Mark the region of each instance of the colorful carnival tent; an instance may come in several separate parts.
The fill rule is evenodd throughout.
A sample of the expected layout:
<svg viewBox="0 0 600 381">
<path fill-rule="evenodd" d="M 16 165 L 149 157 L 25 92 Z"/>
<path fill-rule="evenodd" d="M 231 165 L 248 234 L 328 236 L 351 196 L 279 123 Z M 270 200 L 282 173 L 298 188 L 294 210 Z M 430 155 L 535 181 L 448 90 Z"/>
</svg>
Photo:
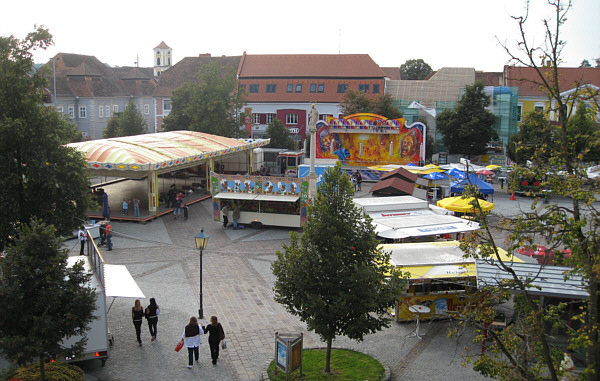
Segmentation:
<svg viewBox="0 0 600 381">
<path fill-rule="evenodd" d="M 236 139 L 192 131 L 173 131 L 87 141 L 67 144 L 84 155 L 87 169 L 92 176 L 105 176 L 140 179 L 147 178 L 148 183 L 149 213 L 156 213 L 158 204 L 158 175 L 165 173 L 193 167 L 206 163 L 214 169 L 214 159 L 229 155 L 245 152 L 250 156 L 253 149 L 268 144 L 270 139 Z"/>
<path fill-rule="evenodd" d="M 492 185 L 482 180 L 474 174 L 469 173 L 468 177 L 455 182 L 451 182 L 451 193 L 461 193 L 464 191 L 464 187 L 471 185 L 475 186 L 480 194 L 494 194 L 494 189 Z"/>
</svg>

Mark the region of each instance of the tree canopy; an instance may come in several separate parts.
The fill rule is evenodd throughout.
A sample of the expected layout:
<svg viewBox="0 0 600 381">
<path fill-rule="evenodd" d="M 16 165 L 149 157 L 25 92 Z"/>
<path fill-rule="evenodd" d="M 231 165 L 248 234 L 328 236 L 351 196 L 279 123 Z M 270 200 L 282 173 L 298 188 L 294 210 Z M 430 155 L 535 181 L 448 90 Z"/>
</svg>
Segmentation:
<svg viewBox="0 0 600 381">
<path fill-rule="evenodd" d="M 549 122 L 546 118 L 543 112 L 535 111 L 525 115 L 519 129 L 518 133 L 511 136 L 507 145 L 507 155 L 512 161 L 525 166 L 528 160 L 537 164 L 541 161 L 548 160 L 550 150 L 554 143 L 555 128 Z M 537 155 L 543 155 L 538 158 Z M 545 149 L 540 148 L 545 147 Z"/>
<path fill-rule="evenodd" d="M 542 188 L 551 191 L 553 200 L 559 199 L 564 202 L 550 201 L 542 204 L 536 199 L 530 207 L 513 216 L 498 216 L 495 222 L 482 214 L 480 219 L 483 229 L 461 243 L 461 247 L 471 255 L 492 258 L 497 268 L 509 277 L 506 281 L 481 289 L 480 300 L 461 313 L 461 319 L 476 326 L 478 334 L 476 340 L 480 342 L 486 339 L 484 353 L 476 356 L 469 355 L 467 359 L 474 360 L 474 369 L 487 376 L 503 380 L 562 379 L 566 371 L 561 365 L 564 358 L 565 344 L 556 344 L 556 337 L 566 338 L 566 349 L 575 352 L 586 368 L 583 377 L 588 380 L 600 380 L 600 339 L 598 332 L 600 309 L 599 283 L 600 279 L 600 212 L 598 208 L 600 180 L 588 178 L 586 157 L 600 142 L 600 138 L 589 123 L 585 107 L 571 115 L 567 110 L 581 101 L 594 102 L 597 108 L 600 95 L 596 88 L 592 93 L 585 91 L 585 83 L 574 83 L 575 92 L 566 92 L 559 80 L 559 66 L 562 61 L 561 52 L 565 43 L 561 31 L 573 2 L 560 0 L 547 2 L 553 11 L 553 17 L 542 21 L 545 38 L 534 44 L 534 38 L 526 34 L 527 14 L 513 18 L 518 24 L 520 36 L 514 47 L 503 45 L 510 56 L 510 64 L 533 68 L 537 74 L 531 82 L 546 92 L 558 116 L 553 123 L 553 144 L 530 145 L 524 150 L 536 163 L 530 167 L 513 166 L 511 189 L 515 190 L 520 178 L 532 173 L 540 180 Z M 512 268 L 500 259 L 492 228 L 506 232 L 507 237 L 504 241 L 510 254 L 521 248 L 530 249 L 542 244 L 555 253 L 552 264 L 568 265 L 566 269 L 561 270 L 565 280 L 581 276 L 581 286 L 590 296 L 582 301 L 565 298 L 548 303 L 547 299 L 536 297 L 531 282 L 532 278 L 518 278 Z M 493 331 L 489 325 L 497 305 L 508 301 L 513 302 L 514 314 L 513 323 L 500 332 Z M 542 123 L 542 128 L 533 127 L 531 134 L 546 130 Z M 570 250 L 569 258 L 561 250 Z"/>
<path fill-rule="evenodd" d="M 290 136 L 288 128 L 278 119 L 276 117 L 272 122 L 268 124 L 267 131 L 267 138 L 271 139 L 267 147 L 272 148 L 294 149 L 294 142 Z"/>
<path fill-rule="evenodd" d="M 147 124 L 141 112 L 137 108 L 134 102 L 130 99 L 123 113 L 115 113 L 107 123 L 107 127 L 104 131 L 104 137 L 109 138 L 121 136 L 129 136 L 143 134 L 147 132 Z"/>
<path fill-rule="evenodd" d="M 67 267 L 68 250 L 64 249 L 62 240 L 55 237 L 55 227 L 45 225 L 34 218 L 29 225 L 22 225 L 18 237 L 13 245 L 7 247 L 6 255 L 0 262 L 0 303 L 2 310 L 0 317 L 0 346 L 3 356 L 20 365 L 38 360 L 43 374 L 44 363 L 50 359 L 81 354 L 86 342 L 85 335 L 87 324 L 92 321 L 96 298 L 95 291 L 87 286 L 90 277 L 80 263 L 72 267 Z M 82 338 L 70 348 L 62 348 L 62 339 L 82 334 Z"/>
<path fill-rule="evenodd" d="M 290 233 L 291 242 L 278 252 L 272 267 L 275 278 L 275 300 L 307 324 L 309 330 L 315 331 L 327 344 L 325 371 L 329 373 L 332 340 L 340 334 L 355 340 L 362 340 L 364 336 L 388 326 L 389 322 L 385 311 L 397 301 L 401 285 L 400 272 L 389 264 L 390 253 L 382 252 L 369 216 L 364 220 L 361 211 L 352 203 L 353 189 L 349 178 L 341 169 L 341 163 L 326 171 L 313 205 L 308 207 L 308 216 L 301 239 L 296 232 Z"/>
<path fill-rule="evenodd" d="M 339 106 L 343 115 L 349 115 L 359 113 L 371 113 L 380 115 L 390 119 L 402 118 L 402 113 L 398 108 L 394 106 L 392 97 L 388 94 L 381 94 L 374 98 L 362 91 L 347 90 Z"/>
<path fill-rule="evenodd" d="M 245 103 L 243 94 L 238 91 L 238 82 L 233 68 L 220 65 L 217 61 L 202 67 L 199 76 L 202 83 L 187 83 L 173 91 L 171 99 L 172 108 L 169 114 L 164 120 L 164 129 L 168 131 L 185 130 L 197 131 L 227 137 L 243 137 L 247 135 L 246 131 L 241 128 L 244 119 L 240 117 L 241 110 Z"/>
<path fill-rule="evenodd" d="M 400 70 L 403 80 L 423 80 L 432 72 L 432 68 L 422 59 L 410 59 L 400 66 Z"/>
<path fill-rule="evenodd" d="M 12 37 L 0 37 L 0 174 L 0 252 L 17 235 L 20 223 L 26 224 L 35 216 L 56 227 L 58 234 L 70 234 L 81 222 L 91 203 L 83 156 L 71 148 L 67 148 L 64 144 L 74 141 L 81 136 L 76 126 L 51 108 L 42 107 L 46 81 L 40 73 L 31 74 L 33 66 L 32 51 L 40 48 L 44 49 L 52 43 L 52 37 L 46 29 L 39 27 L 22 41 Z"/>
<path fill-rule="evenodd" d="M 486 109 L 490 103 L 490 97 L 485 94 L 484 89 L 484 83 L 477 81 L 472 85 L 467 85 L 466 90 L 462 98 L 458 101 L 455 109 L 445 110 L 437 116 L 436 120 L 437 124 L 437 129 L 442 135 L 442 141 L 450 153 L 457 154 L 463 154 L 469 157 L 486 153 L 488 143 L 498 138 L 497 132 L 492 128 L 496 120 L 495 115 Z"/>
</svg>

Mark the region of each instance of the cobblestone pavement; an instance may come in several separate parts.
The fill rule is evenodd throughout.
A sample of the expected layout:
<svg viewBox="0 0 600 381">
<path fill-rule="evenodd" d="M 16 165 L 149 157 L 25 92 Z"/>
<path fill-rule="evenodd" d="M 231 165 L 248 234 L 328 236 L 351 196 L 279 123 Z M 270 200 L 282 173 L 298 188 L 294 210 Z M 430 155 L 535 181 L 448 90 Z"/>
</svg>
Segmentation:
<svg viewBox="0 0 600 381">
<path fill-rule="evenodd" d="M 212 220 L 211 201 L 207 200 L 190 207 L 190 219 L 185 221 L 164 217 L 147 224 L 114 222 L 114 251 L 101 251 L 107 263 L 126 265 L 146 297 L 141 304 L 146 305 L 153 296 L 161 308 L 158 326 L 158 340 L 152 343 L 146 324 L 142 332 L 143 347 L 138 346 L 130 316 L 134 299 L 108 298 L 108 325 L 115 339 L 105 366 L 93 361 L 82 364 L 88 381 L 103 380 L 185 380 L 192 379 L 241 381 L 257 380 L 266 362 L 274 356 L 274 332 L 304 332 L 304 347 L 323 346 L 317 336 L 306 330 L 305 325 L 273 300 L 271 264 L 282 244 L 289 241 L 289 230 L 274 228 L 263 229 L 223 230 L 219 222 Z M 423 340 L 408 336 L 415 324 L 392 324 L 390 328 L 368 336 L 360 343 L 343 338 L 336 339 L 334 346 L 356 349 L 375 357 L 392 370 L 392 380 L 484 380 L 482 376 L 462 364 L 461 352 L 468 345 L 477 354 L 479 349 L 469 341 L 472 336 L 469 332 L 458 341 L 447 337 L 446 333 L 453 323 L 446 321 L 422 322 Z M 203 339 L 200 351 L 200 365 L 187 369 L 187 353 L 173 351 L 190 317 L 197 315 L 199 303 L 199 252 L 194 248 L 193 237 L 202 227 L 210 237 L 208 247 L 203 253 L 203 277 L 204 325 L 213 314 L 218 316 L 226 332 L 227 349 L 222 351 L 217 365 L 212 365 L 207 340 Z M 519 205 L 528 205 L 530 200 L 508 201 L 509 195 L 496 193 L 497 210 L 505 214 L 518 213 Z M 363 191 L 357 196 L 369 196 L 367 184 L 363 184 Z"/>
</svg>

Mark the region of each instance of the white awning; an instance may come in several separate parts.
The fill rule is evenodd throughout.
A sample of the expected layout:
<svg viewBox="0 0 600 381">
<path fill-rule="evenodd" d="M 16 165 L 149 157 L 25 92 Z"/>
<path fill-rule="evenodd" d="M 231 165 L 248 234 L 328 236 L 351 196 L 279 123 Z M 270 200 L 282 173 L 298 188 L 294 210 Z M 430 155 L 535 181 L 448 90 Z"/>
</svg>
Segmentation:
<svg viewBox="0 0 600 381">
<path fill-rule="evenodd" d="M 446 224 L 425 226 L 421 227 L 410 228 L 406 228 L 402 229 L 406 234 L 413 237 L 433 235 L 448 234 L 465 232 L 479 229 L 479 224 L 474 222 L 470 222 L 468 223 Z"/>
<path fill-rule="evenodd" d="M 228 193 L 220 193 L 216 195 L 213 196 L 213 198 L 218 199 L 228 199 L 247 200 L 251 200 L 255 199 L 257 195 L 256 194 L 240 193 L 230 193 L 226 192 Z"/>
<path fill-rule="evenodd" d="M 296 202 L 299 198 L 299 196 L 294 196 L 274 195 L 259 195 L 257 196 L 256 196 L 255 200 L 260 201 L 270 201 L 289 202 Z"/>
<path fill-rule="evenodd" d="M 125 265 L 104 264 L 105 294 L 110 297 L 145 298 L 145 296 L 127 269 Z"/>
</svg>

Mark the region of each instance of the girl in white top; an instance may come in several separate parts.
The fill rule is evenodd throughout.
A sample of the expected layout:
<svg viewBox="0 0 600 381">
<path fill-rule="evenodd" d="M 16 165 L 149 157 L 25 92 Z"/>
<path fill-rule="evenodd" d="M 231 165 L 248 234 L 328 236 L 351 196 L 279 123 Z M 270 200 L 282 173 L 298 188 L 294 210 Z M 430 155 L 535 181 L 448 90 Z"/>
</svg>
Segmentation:
<svg viewBox="0 0 600 381">
<path fill-rule="evenodd" d="M 182 335 L 182 339 L 185 345 L 188 350 L 188 369 L 191 369 L 193 364 L 193 359 L 195 358 L 197 365 L 199 358 L 199 345 L 201 344 L 201 340 L 200 335 L 204 334 L 203 327 L 201 328 L 198 324 L 197 318 L 193 316 L 190 319 L 189 324 L 185 327 Z"/>
</svg>

